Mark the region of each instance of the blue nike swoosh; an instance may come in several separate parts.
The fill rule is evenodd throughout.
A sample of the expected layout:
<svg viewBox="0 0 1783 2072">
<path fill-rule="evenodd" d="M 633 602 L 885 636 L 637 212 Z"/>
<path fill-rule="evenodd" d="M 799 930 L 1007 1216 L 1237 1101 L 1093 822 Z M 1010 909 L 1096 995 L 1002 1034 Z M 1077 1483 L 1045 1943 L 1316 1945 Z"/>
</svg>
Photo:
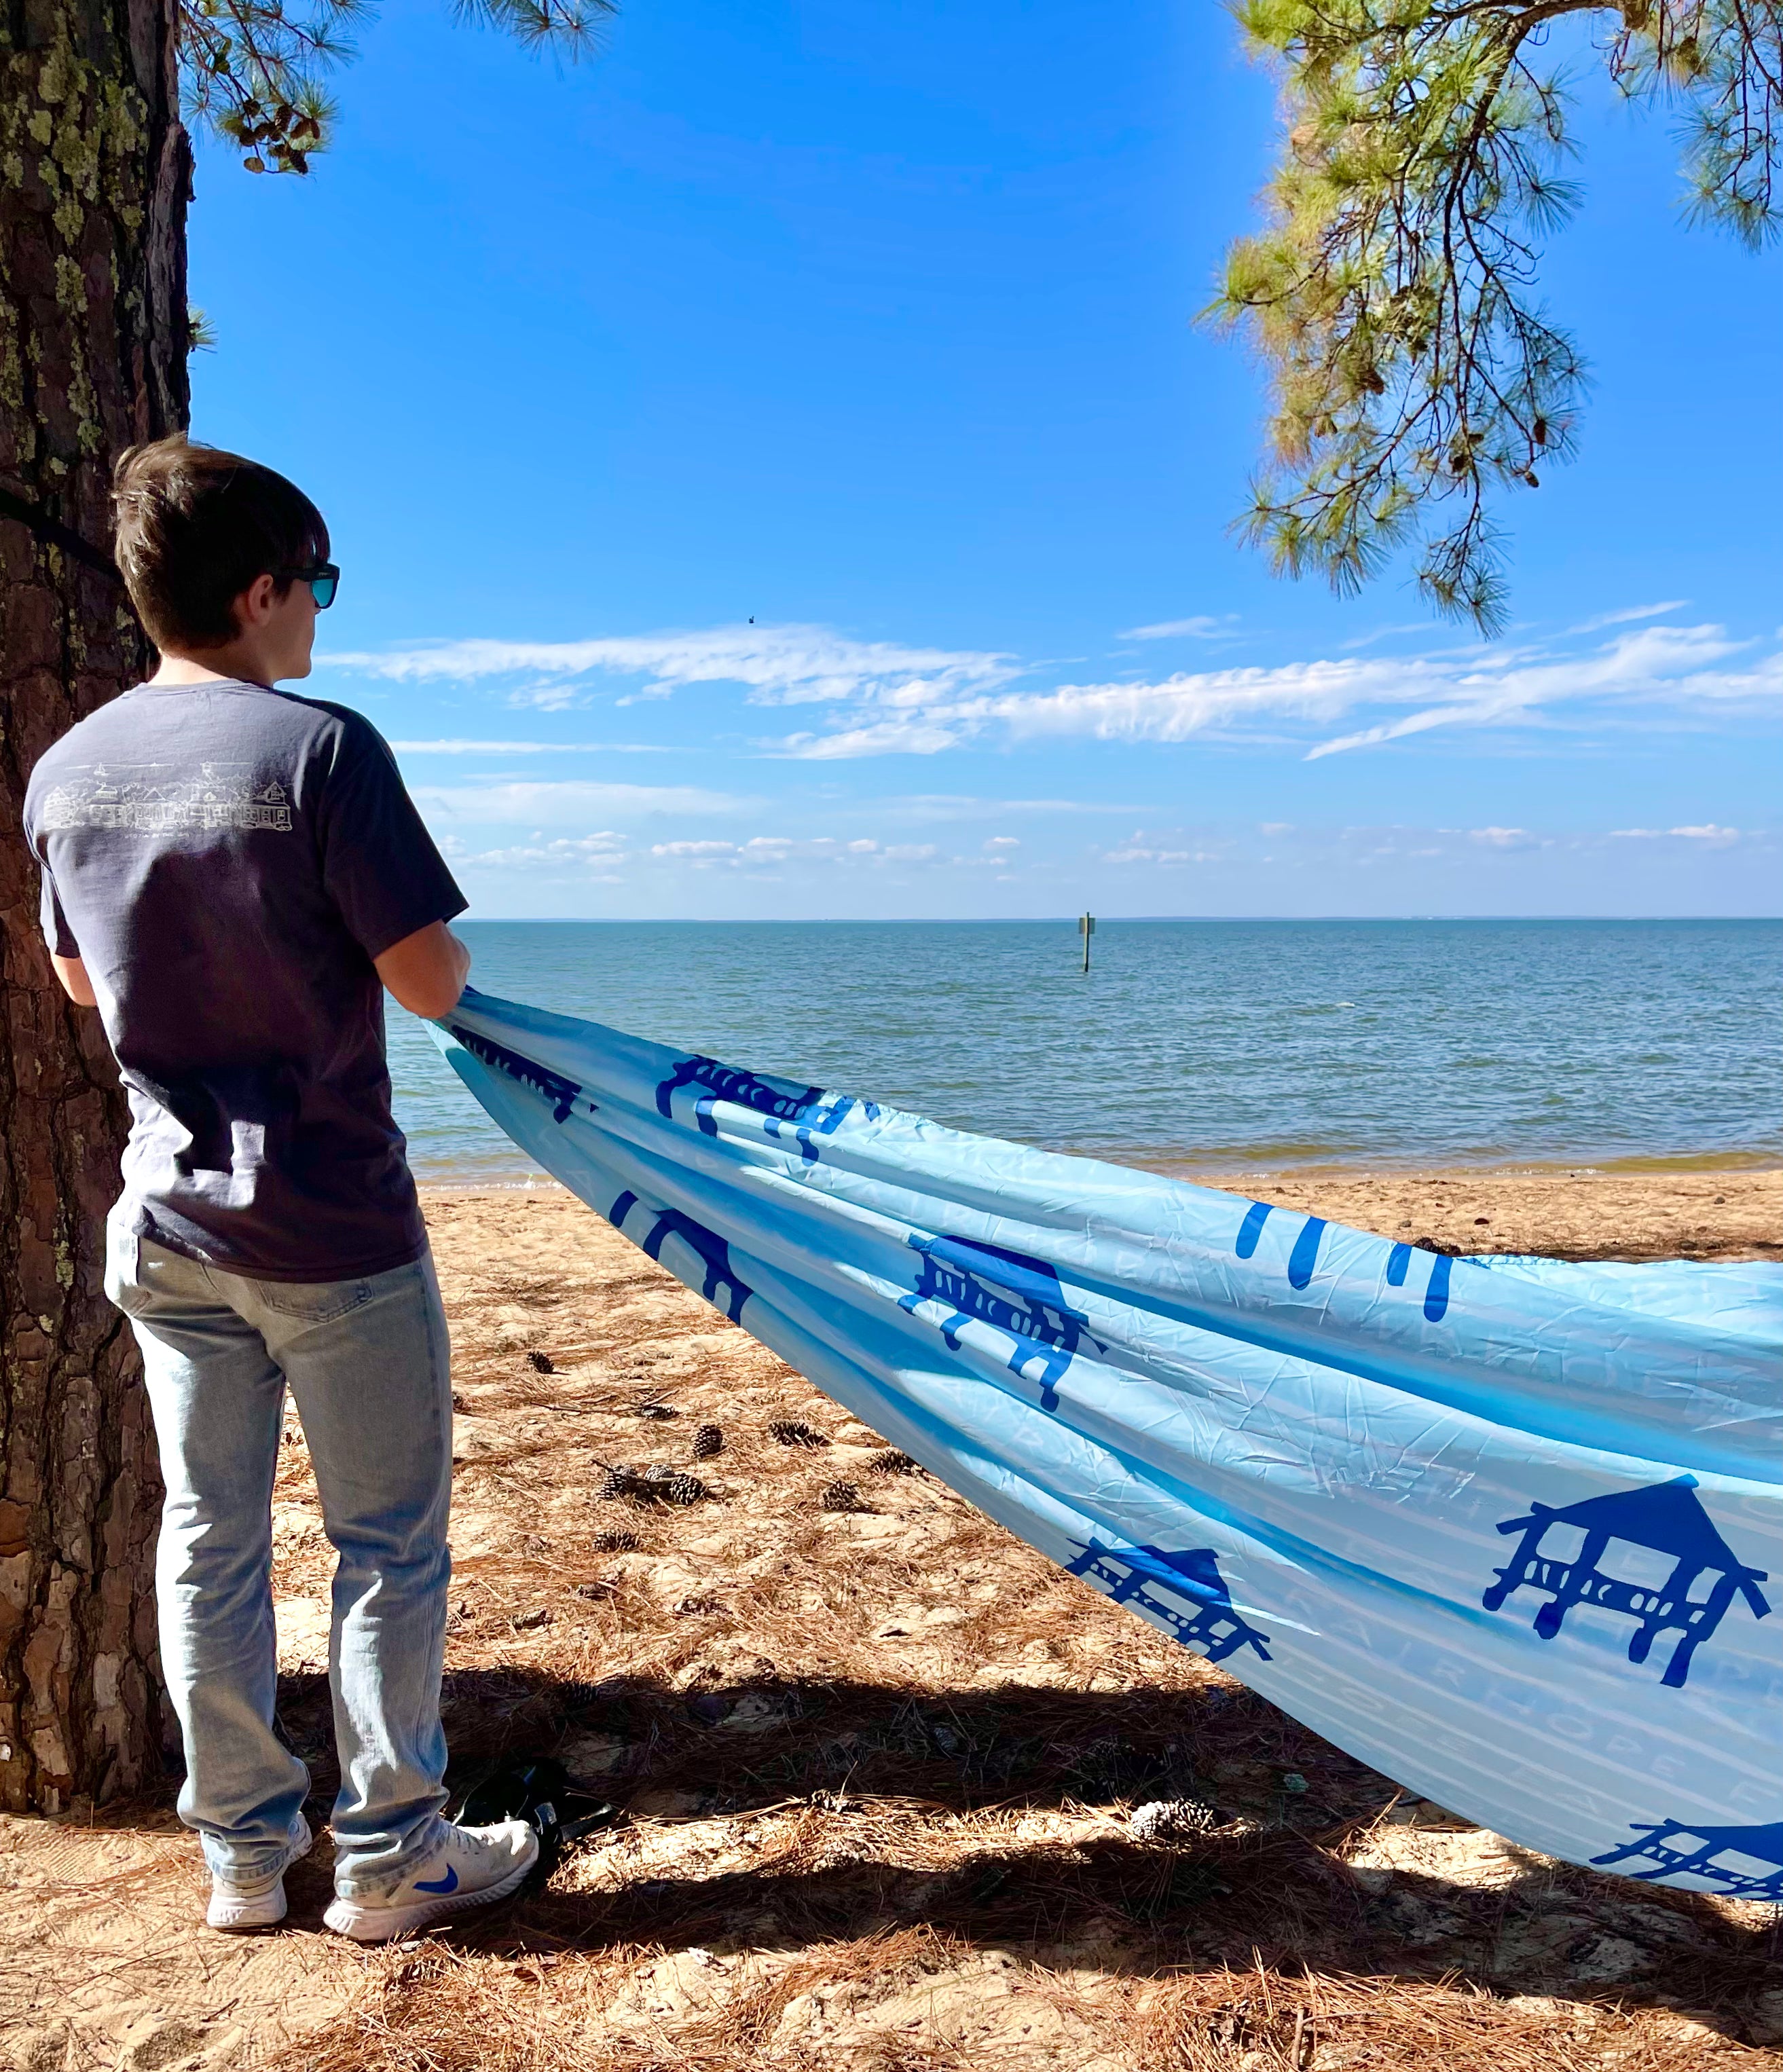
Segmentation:
<svg viewBox="0 0 1783 2072">
<path fill-rule="evenodd" d="M 432 1882 L 415 1881 L 414 1889 L 420 1892 L 442 1894 L 450 1894 L 457 1889 L 459 1883 L 455 1868 L 450 1866 L 444 1879 Z"/>
</svg>

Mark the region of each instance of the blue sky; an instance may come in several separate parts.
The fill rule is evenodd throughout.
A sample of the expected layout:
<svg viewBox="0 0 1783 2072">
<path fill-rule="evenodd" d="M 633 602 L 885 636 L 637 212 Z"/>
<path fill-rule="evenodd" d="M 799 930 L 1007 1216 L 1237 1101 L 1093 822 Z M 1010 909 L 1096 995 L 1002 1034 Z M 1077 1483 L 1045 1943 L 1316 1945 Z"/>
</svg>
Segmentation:
<svg viewBox="0 0 1783 2072">
<path fill-rule="evenodd" d="M 253 178 L 205 148 L 192 221 L 192 290 L 220 338 L 195 364 L 195 431 L 292 473 L 328 512 L 344 579 L 311 689 L 360 706 L 385 731 L 480 915 L 784 916 L 1303 914 L 1775 914 L 1781 911 L 1783 306 L 1777 263 L 1682 223 L 1671 121 L 1580 80 L 1585 207 L 1550 253 L 1550 303 L 1579 335 L 1595 372 L 1580 458 L 1515 501 L 1513 627 L 1490 648 L 1428 617 L 1398 570 L 1358 601 L 1278 580 L 1229 533 L 1255 454 L 1261 386 L 1243 348 L 1194 327 L 1227 242 L 1250 226 L 1275 138 L 1272 90 L 1213 4 L 819 0 L 630 0 L 597 62 L 566 69 L 394 0 L 339 79 L 340 141 L 307 182 Z"/>
</svg>

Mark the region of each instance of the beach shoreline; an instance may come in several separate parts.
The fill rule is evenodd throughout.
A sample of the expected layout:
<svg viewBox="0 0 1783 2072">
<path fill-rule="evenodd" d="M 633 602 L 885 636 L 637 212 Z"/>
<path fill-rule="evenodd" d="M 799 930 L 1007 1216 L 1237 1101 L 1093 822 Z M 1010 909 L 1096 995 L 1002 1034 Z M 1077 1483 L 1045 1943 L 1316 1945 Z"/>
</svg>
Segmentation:
<svg viewBox="0 0 1783 2072">
<path fill-rule="evenodd" d="M 1269 1171 L 1167 1173 L 1136 1166 L 1133 1170 L 1264 1201 L 1400 1241 L 1432 1240 L 1460 1254 L 1534 1254 L 1574 1260 L 1783 1260 L 1783 1167 L 1704 1165 L 1640 1171 L 1585 1166 L 1301 1166 Z M 542 1175 L 526 1182 L 423 1182 L 422 1202 L 462 1212 L 517 1197 L 574 1198 L 554 1180 Z"/>
</svg>

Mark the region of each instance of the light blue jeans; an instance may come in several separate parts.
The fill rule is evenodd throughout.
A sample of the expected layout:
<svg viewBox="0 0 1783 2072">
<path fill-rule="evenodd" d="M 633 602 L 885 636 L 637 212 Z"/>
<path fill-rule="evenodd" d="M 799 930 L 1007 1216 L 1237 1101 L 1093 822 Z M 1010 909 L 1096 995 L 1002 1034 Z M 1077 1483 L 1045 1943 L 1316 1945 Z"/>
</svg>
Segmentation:
<svg viewBox="0 0 1783 2072">
<path fill-rule="evenodd" d="M 252 1281 L 209 1267 L 134 1235 L 121 1203 L 109 1225 L 107 1292 L 130 1319 L 142 1353 L 167 1492 L 156 1565 L 163 1667 L 182 1731 L 187 1770 L 178 1811 L 200 1835 L 209 1868 L 235 1879 L 254 1879 L 283 1868 L 310 1777 L 275 1734 L 276 1648 L 271 1587 L 271 1498 L 287 1387 L 297 1405 L 317 1481 L 325 1529 L 338 1556 L 333 1585 L 330 1674 L 341 1783 L 333 1811 L 338 1890 L 358 1897 L 432 1846 L 439 1825 L 446 1749 L 439 1709 L 448 1589 L 451 1413 L 448 1333 L 430 1258 L 360 1280 L 305 1285 Z"/>
</svg>

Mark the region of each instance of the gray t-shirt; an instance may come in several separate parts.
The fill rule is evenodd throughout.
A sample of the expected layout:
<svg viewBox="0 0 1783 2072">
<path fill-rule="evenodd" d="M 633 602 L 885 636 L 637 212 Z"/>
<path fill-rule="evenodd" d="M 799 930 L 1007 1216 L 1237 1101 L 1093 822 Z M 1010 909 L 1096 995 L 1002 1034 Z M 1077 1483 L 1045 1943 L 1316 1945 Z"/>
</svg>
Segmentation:
<svg viewBox="0 0 1783 2072">
<path fill-rule="evenodd" d="M 418 929 L 461 912 L 466 903 L 406 792 L 387 745 L 364 717 L 342 706 L 234 682 L 135 689 L 85 718 L 38 761 L 27 787 L 25 832 L 43 870 L 43 932 L 57 954 L 83 959 L 129 1096 L 134 1123 L 122 1167 L 136 1232 L 235 1274 L 292 1283 L 352 1279 L 411 1262 L 425 1250 L 425 1230 L 391 1108 L 381 990 L 373 959 Z"/>
</svg>

